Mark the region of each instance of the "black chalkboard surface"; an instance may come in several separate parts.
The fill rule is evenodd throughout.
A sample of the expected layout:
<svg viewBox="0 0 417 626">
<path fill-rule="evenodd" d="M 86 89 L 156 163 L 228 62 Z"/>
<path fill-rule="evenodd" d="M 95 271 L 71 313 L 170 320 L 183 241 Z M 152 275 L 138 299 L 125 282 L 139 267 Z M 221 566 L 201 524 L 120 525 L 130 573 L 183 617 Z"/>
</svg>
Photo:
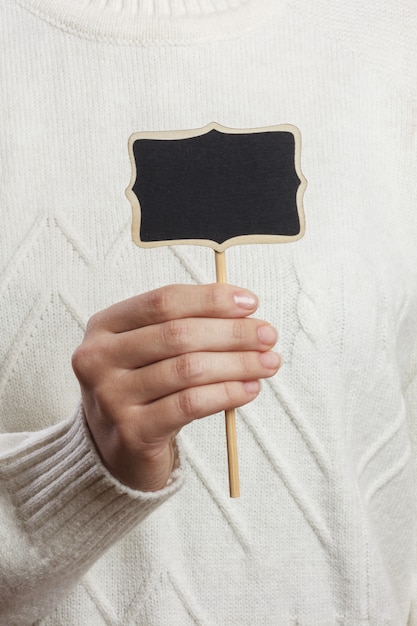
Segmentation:
<svg viewBox="0 0 417 626">
<path fill-rule="evenodd" d="M 207 245 L 220 252 L 232 245 L 247 243 L 271 243 L 291 241 L 302 237 L 304 230 L 302 198 L 306 184 L 300 165 L 300 133 L 294 125 L 283 125 L 245 130 L 226 128 L 214 122 L 203 128 L 183 131 L 134 133 L 129 139 L 129 150 L 132 166 L 132 179 L 126 192 L 133 209 L 132 233 L 135 244 L 146 247 L 174 244 L 190 244 Z"/>
</svg>

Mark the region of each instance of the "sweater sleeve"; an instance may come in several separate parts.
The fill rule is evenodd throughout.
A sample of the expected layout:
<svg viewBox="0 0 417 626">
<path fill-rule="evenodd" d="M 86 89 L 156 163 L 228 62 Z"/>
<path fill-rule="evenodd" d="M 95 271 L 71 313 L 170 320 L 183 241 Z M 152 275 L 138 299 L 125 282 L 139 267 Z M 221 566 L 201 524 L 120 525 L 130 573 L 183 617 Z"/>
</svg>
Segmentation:
<svg viewBox="0 0 417 626">
<path fill-rule="evenodd" d="M 82 410 L 79 410 L 70 420 L 37 433 L 0 435 L 0 626 L 29 625 L 37 619 L 47 616 L 71 590 L 85 572 L 104 551 L 150 514 L 180 488 L 183 481 L 182 456 L 177 444 L 176 463 L 167 486 L 161 491 L 145 493 L 136 491 L 118 482 L 103 465 L 96 451 L 86 426 Z"/>
</svg>

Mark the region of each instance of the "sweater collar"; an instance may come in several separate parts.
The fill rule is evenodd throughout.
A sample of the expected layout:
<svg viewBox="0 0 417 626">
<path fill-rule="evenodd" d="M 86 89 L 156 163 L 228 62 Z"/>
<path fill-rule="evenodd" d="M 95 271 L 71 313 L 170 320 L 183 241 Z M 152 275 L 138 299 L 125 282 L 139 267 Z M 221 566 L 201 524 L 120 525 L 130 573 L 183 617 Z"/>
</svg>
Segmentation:
<svg viewBox="0 0 417 626">
<path fill-rule="evenodd" d="M 252 30 L 267 19 L 284 0 L 69 0 L 15 0 L 23 7 L 62 30 L 94 40 L 145 45 L 158 45 L 169 44 L 186 45 L 233 38 Z"/>
</svg>

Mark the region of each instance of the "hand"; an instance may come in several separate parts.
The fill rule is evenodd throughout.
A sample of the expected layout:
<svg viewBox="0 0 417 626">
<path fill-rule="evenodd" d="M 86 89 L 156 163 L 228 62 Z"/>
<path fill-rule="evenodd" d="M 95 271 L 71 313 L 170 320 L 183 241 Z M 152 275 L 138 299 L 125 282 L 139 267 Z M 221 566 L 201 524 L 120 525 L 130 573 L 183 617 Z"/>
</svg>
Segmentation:
<svg viewBox="0 0 417 626">
<path fill-rule="evenodd" d="M 260 391 L 259 379 L 273 376 L 280 367 L 280 355 L 270 351 L 277 339 L 277 333 L 268 323 L 247 317 L 257 309 L 257 299 L 252 293 L 230 285 L 214 284 L 205 286 L 171 285 L 126 300 L 96 314 L 90 319 L 84 339 L 73 355 L 73 368 L 80 384 L 87 423 L 103 462 L 114 476 L 132 488 L 144 491 L 154 491 L 164 487 L 171 473 L 174 459 L 173 440 L 181 428 L 192 421 L 220 411 L 239 407 L 254 399 Z"/>
</svg>

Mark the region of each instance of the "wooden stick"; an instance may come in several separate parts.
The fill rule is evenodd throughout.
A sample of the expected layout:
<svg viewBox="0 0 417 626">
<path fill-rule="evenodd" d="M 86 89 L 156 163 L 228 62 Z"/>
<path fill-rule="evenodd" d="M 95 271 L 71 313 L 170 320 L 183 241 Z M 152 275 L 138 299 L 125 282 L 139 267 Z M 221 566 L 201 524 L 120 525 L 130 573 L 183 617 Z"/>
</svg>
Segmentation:
<svg viewBox="0 0 417 626">
<path fill-rule="evenodd" d="M 230 498 L 238 498 L 240 495 L 239 472 L 238 467 L 238 456 L 236 430 L 236 422 L 235 409 L 225 411 L 226 436 L 228 460 L 229 486 Z M 225 253 L 215 251 L 216 271 L 216 279 L 218 283 L 227 283 L 226 272 Z"/>
</svg>

